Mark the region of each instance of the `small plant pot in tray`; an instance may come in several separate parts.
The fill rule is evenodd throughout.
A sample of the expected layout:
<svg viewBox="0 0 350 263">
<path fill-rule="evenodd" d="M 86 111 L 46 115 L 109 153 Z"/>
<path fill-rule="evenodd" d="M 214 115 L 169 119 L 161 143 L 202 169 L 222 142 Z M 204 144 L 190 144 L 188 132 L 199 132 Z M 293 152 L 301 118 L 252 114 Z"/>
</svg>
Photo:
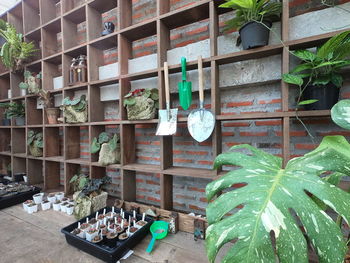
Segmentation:
<svg viewBox="0 0 350 263">
<path fill-rule="evenodd" d="M 80 228 L 82 231 L 87 232 L 91 227 L 92 226 L 88 223 L 85 223 L 81 224 Z M 85 239 L 85 234 L 84 237 Z"/>
<path fill-rule="evenodd" d="M 118 239 L 118 234 L 114 232 L 108 232 L 108 234 L 106 236 L 106 241 L 107 239 L 106 244 L 110 247 L 115 247 L 116 245 L 116 243 Z"/>
<path fill-rule="evenodd" d="M 89 223 L 92 228 L 96 228 L 97 224 L 97 220 L 94 218 L 93 218 L 89 220 Z"/>
<path fill-rule="evenodd" d="M 102 235 L 97 235 L 90 241 L 96 245 L 102 245 L 103 241 L 103 237 L 100 236 Z"/>
<path fill-rule="evenodd" d="M 129 235 L 125 232 L 120 234 L 119 233 L 118 239 L 121 241 L 126 241 L 124 240 L 128 239 Z"/>
<path fill-rule="evenodd" d="M 61 208 L 61 202 L 58 200 L 56 200 L 54 204 L 53 202 L 53 210 L 56 211 L 60 211 L 61 210 L 60 206 Z"/>
<path fill-rule="evenodd" d="M 44 193 L 40 193 L 33 195 L 33 199 L 35 203 L 35 204 L 39 204 L 42 203 L 43 199 L 43 197 Z"/>
<path fill-rule="evenodd" d="M 49 201 L 44 201 L 41 203 L 41 207 L 43 211 L 48 210 L 51 208 L 51 202 Z"/>
<path fill-rule="evenodd" d="M 91 242 L 94 237 L 97 236 L 98 236 L 98 230 L 95 228 L 91 228 L 85 233 L 86 237 L 86 240 L 90 242 Z"/>
<path fill-rule="evenodd" d="M 30 214 L 35 213 L 38 211 L 38 205 L 33 203 L 28 205 L 28 210 L 26 211 Z"/>
<path fill-rule="evenodd" d="M 147 223 L 148 222 L 144 221 L 141 220 L 137 222 L 135 226 L 135 227 L 140 228 L 141 228 L 147 224 Z"/>
<path fill-rule="evenodd" d="M 85 239 L 85 231 L 79 228 L 74 229 L 71 233 L 72 233 L 72 234 L 77 236 L 83 239 Z"/>
</svg>

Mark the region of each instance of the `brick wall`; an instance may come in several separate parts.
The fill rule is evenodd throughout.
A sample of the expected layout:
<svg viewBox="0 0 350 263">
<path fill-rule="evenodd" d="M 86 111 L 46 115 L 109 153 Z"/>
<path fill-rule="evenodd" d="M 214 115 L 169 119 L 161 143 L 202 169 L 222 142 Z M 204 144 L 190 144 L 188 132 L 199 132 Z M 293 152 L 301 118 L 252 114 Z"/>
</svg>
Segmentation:
<svg viewBox="0 0 350 263">
<path fill-rule="evenodd" d="M 223 114 L 237 114 L 243 112 L 275 112 L 281 110 L 281 96 L 279 80 L 281 74 L 280 55 L 266 58 L 220 66 L 221 109 Z M 282 131 L 281 122 L 277 120 L 251 120 L 247 121 L 230 121 L 222 122 L 222 141 L 223 151 L 227 151 L 231 146 L 243 143 L 247 143 L 276 155 L 282 155 Z M 189 135 L 186 124 L 179 124 L 177 133 L 174 137 L 173 161 L 175 166 L 210 168 L 215 157 L 212 153 L 211 140 L 198 144 Z M 350 132 L 342 130 L 331 122 L 329 118 L 304 120 L 310 130 L 315 137 L 313 142 L 299 122 L 293 120 L 291 127 L 291 150 L 292 156 L 299 156 L 311 150 L 319 143 L 323 136 L 331 134 L 343 134 L 350 137 Z M 174 208 L 183 211 L 192 211 L 203 214 L 206 206 L 205 191 L 207 180 L 191 178 L 174 177 Z M 159 138 L 155 136 L 156 125 L 136 125 L 136 151 L 138 163 L 159 164 Z M 182 27 L 171 30 L 171 49 L 179 48 L 208 39 L 208 20 L 204 20 Z M 137 201 L 159 205 L 160 199 L 159 174 L 138 173 L 136 178 L 137 184 Z M 156 11 L 155 0 L 133 0 L 133 24 L 152 18 Z M 153 36 L 133 42 L 133 58 L 145 57 L 157 53 L 156 38 Z M 219 17 L 221 37 L 219 54 L 234 52 L 234 43 L 237 33 L 222 34 L 224 23 L 233 16 L 233 11 Z M 290 0 L 291 16 L 295 16 L 324 8 L 318 0 Z M 117 169 L 108 169 L 107 174 L 112 177 L 112 185 L 109 190 L 111 194 L 120 197 L 120 175 Z M 117 103 L 108 101 L 105 105 L 105 120 L 120 119 Z M 192 0 L 171 0 L 171 11 L 196 2 Z M 105 64 L 113 63 L 118 61 L 116 49 L 105 51 Z M 156 86 L 156 78 L 131 84 L 133 89 L 143 86 Z M 86 139 L 86 129 L 81 129 L 82 151 L 81 158 L 85 156 L 84 152 L 88 151 L 88 143 Z M 342 98 L 350 98 L 350 83 L 347 82 L 342 91 Z M 116 21 L 115 11 L 103 14 L 104 21 Z M 323 31 L 318 28 L 311 28 L 312 32 L 302 29 L 300 34 L 308 35 L 317 34 Z M 291 89 L 290 107 L 292 110 L 297 95 L 296 90 Z M 205 108 L 210 108 L 210 93 L 206 92 Z M 192 110 L 198 106 L 198 96 L 194 92 Z M 179 110 L 179 116 L 187 116 L 190 111 Z M 210 73 L 206 72 L 206 89 L 210 82 Z M 178 106 L 177 95 L 172 94 L 174 106 Z M 271 36 L 270 43 L 276 43 L 276 36 Z M 274 28 L 278 33 L 279 23 L 275 23 Z M 350 1 L 338 0 L 337 4 Z M 297 37 L 305 37 L 297 33 L 293 33 Z M 265 80 L 266 84 L 254 84 Z M 191 78 L 196 89 L 195 78 Z M 84 24 L 80 28 L 84 32 Z M 171 86 L 177 85 L 172 81 Z M 84 34 L 80 39 L 84 39 Z M 318 25 L 317 21 L 313 24 Z"/>
</svg>

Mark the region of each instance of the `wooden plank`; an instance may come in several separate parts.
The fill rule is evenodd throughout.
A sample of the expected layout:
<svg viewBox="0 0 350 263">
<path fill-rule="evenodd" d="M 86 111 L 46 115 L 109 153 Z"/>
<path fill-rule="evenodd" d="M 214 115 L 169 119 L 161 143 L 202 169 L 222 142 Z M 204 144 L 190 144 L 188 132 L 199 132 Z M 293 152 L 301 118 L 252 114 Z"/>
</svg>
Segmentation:
<svg viewBox="0 0 350 263">
<path fill-rule="evenodd" d="M 136 173 L 137 172 L 133 171 L 122 169 L 121 172 L 121 191 L 122 199 L 126 201 L 136 201 Z"/>
<path fill-rule="evenodd" d="M 165 169 L 162 173 L 178 176 L 194 177 L 197 178 L 211 179 L 216 175 L 215 171 L 207 169 L 198 168 L 180 167 L 170 167 L 172 168 Z"/>
<path fill-rule="evenodd" d="M 170 11 L 170 0 L 157 0 L 157 16 L 163 15 L 164 14 Z"/>
<path fill-rule="evenodd" d="M 123 29 L 127 27 L 131 26 L 132 22 L 132 1 L 126 0 L 118 0 L 118 10 L 119 12 L 117 18 L 118 16 L 118 24 L 119 30 Z"/>
<path fill-rule="evenodd" d="M 162 209 L 171 210 L 173 209 L 173 177 L 172 175 L 162 174 L 160 176 L 160 193 L 161 207 Z"/>
</svg>

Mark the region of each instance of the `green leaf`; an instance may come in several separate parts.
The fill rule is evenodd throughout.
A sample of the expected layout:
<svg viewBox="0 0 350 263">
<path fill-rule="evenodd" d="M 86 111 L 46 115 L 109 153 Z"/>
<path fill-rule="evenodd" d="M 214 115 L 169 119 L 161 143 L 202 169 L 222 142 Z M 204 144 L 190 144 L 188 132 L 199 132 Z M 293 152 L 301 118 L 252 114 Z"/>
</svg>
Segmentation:
<svg viewBox="0 0 350 263">
<path fill-rule="evenodd" d="M 110 137 L 108 134 L 109 133 L 103 132 L 101 133 L 100 133 L 99 137 L 98 142 L 101 144 L 105 143 L 109 141 Z"/>
<path fill-rule="evenodd" d="M 142 95 L 143 96 L 147 98 L 149 98 L 151 95 L 151 90 L 149 89 L 145 89 L 145 90 Z"/>
<path fill-rule="evenodd" d="M 115 151 L 117 148 L 119 140 L 119 136 L 116 134 L 115 133 L 113 137 L 108 143 L 108 145 L 111 151 Z"/>
<path fill-rule="evenodd" d="M 282 78 L 284 82 L 295 85 L 301 86 L 303 84 L 303 80 L 300 76 L 291 74 L 283 74 Z"/>
<path fill-rule="evenodd" d="M 207 185 L 206 190 L 207 201 L 213 201 L 208 204 L 206 211 L 209 226 L 206 232 L 206 247 L 209 261 L 214 262 L 217 254 L 221 247 L 227 243 L 233 245 L 221 262 L 276 262 L 277 256 L 280 262 L 296 262 L 304 263 L 308 262 L 308 244 L 291 210 L 295 211 L 302 225 L 318 256 L 320 262 L 326 263 L 343 262 L 347 247 L 341 231 L 334 221 L 322 210 L 317 205 L 306 192 L 310 193 L 329 206 L 350 223 L 350 194 L 322 180 L 318 175 L 323 171 L 331 171 L 349 174 L 350 152 L 350 146 L 343 136 L 325 138 L 316 150 L 302 157 L 292 159 L 283 170 L 281 158 L 264 152 L 249 145 L 233 146 L 231 152 L 220 154 L 216 159 L 214 165 L 216 169 L 224 165 L 231 165 L 239 167 Z M 276 251 L 274 250 L 270 235 L 271 230 L 275 234 Z M 245 183 L 244 187 L 231 190 L 231 186 L 240 183 Z M 243 205 L 243 209 L 233 210 L 239 205 Z M 234 239 L 236 243 L 229 243 Z M 233 211 L 232 215 L 226 214 Z"/>
<path fill-rule="evenodd" d="M 315 60 L 317 55 L 312 52 L 307 50 L 298 50 L 293 52 L 292 53 L 292 54 L 305 61 L 311 62 Z"/>
<path fill-rule="evenodd" d="M 132 98 L 124 99 L 123 103 L 124 107 L 128 105 L 130 105 L 130 106 L 135 104 L 136 102 L 136 101 L 134 97 L 130 97 Z"/>
<path fill-rule="evenodd" d="M 335 104 L 331 110 L 331 117 L 334 123 L 335 123 L 339 126 L 345 129 L 350 130 L 350 100 L 340 100 L 336 105 Z"/>
<path fill-rule="evenodd" d="M 343 77 L 339 74 L 335 74 L 335 73 L 331 76 L 331 80 L 332 82 L 335 86 L 340 88 L 342 86 L 343 82 Z"/>
<path fill-rule="evenodd" d="M 71 184 L 77 181 L 78 179 L 78 175 L 74 175 L 70 180 L 69 183 Z"/>
<path fill-rule="evenodd" d="M 292 74 L 298 73 L 303 71 L 312 69 L 312 65 L 307 63 L 305 64 L 301 64 L 295 67 L 290 73 L 294 73 Z"/>
<path fill-rule="evenodd" d="M 29 85 L 27 83 L 23 82 L 22 81 L 19 85 L 19 88 L 22 89 L 28 89 L 29 87 Z"/>
<path fill-rule="evenodd" d="M 92 142 L 91 146 L 91 150 L 90 150 L 92 154 L 94 154 L 98 152 L 99 152 L 101 145 L 98 141 L 96 137 L 95 137 Z"/>
<path fill-rule="evenodd" d="M 349 42 L 349 37 L 350 31 L 346 31 L 344 32 L 339 34 L 331 38 L 324 44 L 319 48 L 317 52 L 317 56 L 324 59 L 330 59 L 334 56 L 333 55 L 337 56 L 337 52 L 334 52 L 340 49 L 342 49 L 343 44 Z M 346 52 L 344 56 L 347 56 Z M 339 60 L 342 57 L 338 57 Z"/>
<path fill-rule="evenodd" d="M 315 99 L 311 99 L 309 100 L 305 100 L 298 103 L 299 106 L 303 105 L 307 105 L 312 104 L 316 102 L 317 102 L 319 101 Z"/>
<path fill-rule="evenodd" d="M 85 186 L 86 185 L 88 184 L 89 180 L 90 179 L 86 176 L 82 176 L 79 181 L 78 188 L 78 190 L 82 190 Z"/>
<path fill-rule="evenodd" d="M 329 75 L 322 75 L 324 76 L 320 76 L 316 78 L 314 78 L 314 81 L 313 79 L 312 84 L 317 86 L 318 85 L 326 85 L 331 82 L 331 76 Z"/>
<path fill-rule="evenodd" d="M 226 3 L 220 5 L 220 7 L 225 8 L 233 8 L 237 7 L 247 9 L 252 9 L 254 6 L 254 2 L 257 0 L 231 0 Z"/>
</svg>

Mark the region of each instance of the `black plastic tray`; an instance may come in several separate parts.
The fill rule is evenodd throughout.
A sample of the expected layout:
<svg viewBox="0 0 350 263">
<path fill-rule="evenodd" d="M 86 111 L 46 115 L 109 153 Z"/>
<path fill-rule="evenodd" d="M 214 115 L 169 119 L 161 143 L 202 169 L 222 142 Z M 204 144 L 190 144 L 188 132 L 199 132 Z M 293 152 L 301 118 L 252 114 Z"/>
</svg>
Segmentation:
<svg viewBox="0 0 350 263">
<path fill-rule="evenodd" d="M 124 241 L 117 241 L 116 246 L 112 248 L 106 245 L 101 245 L 95 244 L 70 233 L 78 226 L 78 222 L 82 223 L 81 224 L 86 222 L 86 217 L 62 229 L 61 232 L 65 235 L 67 243 L 83 251 L 104 261 L 114 263 L 124 256 L 131 249 L 141 242 L 141 241 L 149 232 L 150 227 L 153 222 L 153 218 L 147 217 L 145 219 L 148 223 L 140 229 L 134 233 L 131 237 Z M 95 217 L 96 212 L 87 217 L 90 219 Z M 138 214 L 136 215 L 137 220 L 141 220 L 142 216 Z M 126 218 L 128 218 L 131 213 L 125 211 Z M 112 210 L 110 207 L 106 207 L 106 213 Z M 119 213 L 121 211 L 119 209 L 115 209 L 115 212 Z M 103 209 L 99 210 L 99 214 L 103 213 Z"/>
<path fill-rule="evenodd" d="M 34 190 L 32 190 L 24 192 L 20 192 L 14 195 L 5 197 L 0 197 L 0 210 L 11 206 L 16 205 L 25 201 L 29 199 L 32 199 L 32 196 L 38 193 L 40 193 L 41 189 L 42 188 L 35 187 Z"/>
</svg>

